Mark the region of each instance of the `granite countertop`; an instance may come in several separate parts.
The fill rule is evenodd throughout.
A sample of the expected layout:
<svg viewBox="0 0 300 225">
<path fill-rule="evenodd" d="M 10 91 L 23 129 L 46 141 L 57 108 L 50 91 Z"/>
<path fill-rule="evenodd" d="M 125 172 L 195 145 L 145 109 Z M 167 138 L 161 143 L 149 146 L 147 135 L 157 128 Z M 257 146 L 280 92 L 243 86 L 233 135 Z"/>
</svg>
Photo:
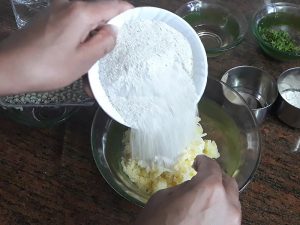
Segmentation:
<svg viewBox="0 0 300 225">
<path fill-rule="evenodd" d="M 14 122 L 0 115 L 0 225 L 29 224 L 81 224 L 85 225 L 100 224 L 131 224 L 141 209 L 121 197 L 107 184 L 98 171 L 92 156 L 90 142 L 90 131 L 92 120 L 96 107 L 82 108 L 67 121 L 61 125 L 49 129 L 31 128 Z M 243 219 L 242 224 L 300 224 L 300 130 L 291 128 L 281 122 L 273 115 L 269 115 L 266 120 L 260 128 L 262 143 L 262 153 L 261 162 L 254 178 L 240 196 L 242 205 Z M 216 58 L 209 58 L 209 76 L 220 78 L 224 72 L 233 67 L 241 65 L 252 65 L 263 69 L 276 78 L 285 70 L 300 65 L 300 61 L 286 62 L 278 62 L 263 54 L 249 31 L 244 41 L 237 47 Z M 14 19 L 8 0 L 0 0 L 0 39 L 4 38 L 15 29 Z M 145 1 L 135 1 L 135 5 L 147 5 L 158 6 L 174 11 L 181 5 L 183 1 L 149 0 Z M 231 0 L 249 19 L 254 11 L 263 1 Z"/>
</svg>

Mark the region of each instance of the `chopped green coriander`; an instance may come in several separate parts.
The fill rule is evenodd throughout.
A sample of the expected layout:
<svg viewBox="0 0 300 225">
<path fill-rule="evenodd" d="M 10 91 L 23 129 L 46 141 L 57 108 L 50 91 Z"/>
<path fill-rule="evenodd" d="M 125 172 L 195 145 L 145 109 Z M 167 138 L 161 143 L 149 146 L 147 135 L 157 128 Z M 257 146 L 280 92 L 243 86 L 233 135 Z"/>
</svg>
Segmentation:
<svg viewBox="0 0 300 225">
<path fill-rule="evenodd" d="M 274 48 L 280 51 L 289 52 L 300 52 L 300 46 L 297 46 L 296 42 L 292 39 L 288 32 L 280 30 L 276 30 L 268 28 L 263 28 L 259 27 L 258 30 L 259 33 L 264 41 L 268 43 Z"/>
</svg>

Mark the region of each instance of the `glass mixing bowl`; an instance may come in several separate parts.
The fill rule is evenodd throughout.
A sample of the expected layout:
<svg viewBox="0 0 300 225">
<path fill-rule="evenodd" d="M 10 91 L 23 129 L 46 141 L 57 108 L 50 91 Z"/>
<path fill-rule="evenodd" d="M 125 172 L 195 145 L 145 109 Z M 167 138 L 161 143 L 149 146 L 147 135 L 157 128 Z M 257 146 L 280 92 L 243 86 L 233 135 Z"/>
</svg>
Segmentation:
<svg viewBox="0 0 300 225">
<path fill-rule="evenodd" d="M 217 56 L 224 52 L 237 46 L 243 40 L 248 28 L 247 21 L 243 14 L 237 10 L 229 6 L 229 4 L 212 1 L 204 0 L 194 0 L 186 3 L 179 8 L 175 13 L 180 16 L 190 24 L 194 29 L 200 38 L 205 48 L 208 57 L 212 57 Z"/>
<path fill-rule="evenodd" d="M 234 176 L 238 184 L 240 191 L 243 190 L 252 178 L 256 169 L 257 169 L 260 158 L 261 141 L 255 118 L 251 111 L 238 93 L 225 84 L 212 78 L 209 78 L 207 84 L 204 94 L 198 105 L 199 111 L 204 132 L 208 134 L 206 138 L 216 141 L 221 156 L 218 161 L 225 172 L 231 176 Z M 128 200 L 138 205 L 143 206 L 149 198 L 149 194 L 140 191 L 137 187 L 122 170 L 121 159 L 124 150 L 122 140 L 124 133 L 128 128 L 114 121 L 110 118 L 100 109 L 96 113 L 93 122 L 91 132 L 91 141 L 93 157 L 101 174 L 114 190 Z"/>
</svg>

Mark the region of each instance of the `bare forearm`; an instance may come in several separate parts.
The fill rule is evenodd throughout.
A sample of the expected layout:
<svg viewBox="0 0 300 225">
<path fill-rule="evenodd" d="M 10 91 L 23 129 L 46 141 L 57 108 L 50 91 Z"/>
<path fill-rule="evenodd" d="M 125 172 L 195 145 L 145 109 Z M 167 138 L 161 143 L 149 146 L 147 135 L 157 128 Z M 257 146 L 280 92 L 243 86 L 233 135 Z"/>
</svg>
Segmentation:
<svg viewBox="0 0 300 225">
<path fill-rule="evenodd" d="M 0 50 L 0 96 L 14 94 L 22 92 L 23 86 L 21 81 L 17 79 L 16 72 L 16 67 L 19 65 L 15 65 L 15 61 L 11 60 L 11 56 L 9 54 L 5 54 L 6 52 L 4 49 Z"/>
<path fill-rule="evenodd" d="M 30 69 L 32 61 L 36 63 L 36 59 L 31 58 L 28 54 L 17 46 L 11 45 L 11 38 L 3 41 L 0 45 L 0 96 L 7 95 L 22 93 L 31 91 L 35 91 L 35 83 L 34 79 L 30 79 L 31 69 Z"/>
</svg>

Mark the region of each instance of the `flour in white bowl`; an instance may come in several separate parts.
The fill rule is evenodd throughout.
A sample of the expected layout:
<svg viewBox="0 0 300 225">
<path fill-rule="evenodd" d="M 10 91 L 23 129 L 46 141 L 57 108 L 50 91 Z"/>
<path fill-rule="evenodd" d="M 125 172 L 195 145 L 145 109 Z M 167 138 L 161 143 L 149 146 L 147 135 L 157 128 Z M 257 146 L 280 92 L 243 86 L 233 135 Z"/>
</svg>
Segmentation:
<svg viewBox="0 0 300 225">
<path fill-rule="evenodd" d="M 124 120 L 128 124 L 132 127 L 130 140 L 132 152 L 132 157 L 149 166 L 155 165 L 166 167 L 170 167 L 191 141 L 193 137 L 195 129 L 195 116 L 197 112 L 196 102 L 198 98 L 193 80 L 193 64 L 191 47 L 185 37 L 179 32 L 165 23 L 156 21 L 143 20 L 139 21 L 131 21 L 123 25 L 118 34 L 117 43 L 113 51 L 101 60 L 99 64 L 100 68 L 100 77 L 102 85 L 112 104 Z"/>
</svg>

